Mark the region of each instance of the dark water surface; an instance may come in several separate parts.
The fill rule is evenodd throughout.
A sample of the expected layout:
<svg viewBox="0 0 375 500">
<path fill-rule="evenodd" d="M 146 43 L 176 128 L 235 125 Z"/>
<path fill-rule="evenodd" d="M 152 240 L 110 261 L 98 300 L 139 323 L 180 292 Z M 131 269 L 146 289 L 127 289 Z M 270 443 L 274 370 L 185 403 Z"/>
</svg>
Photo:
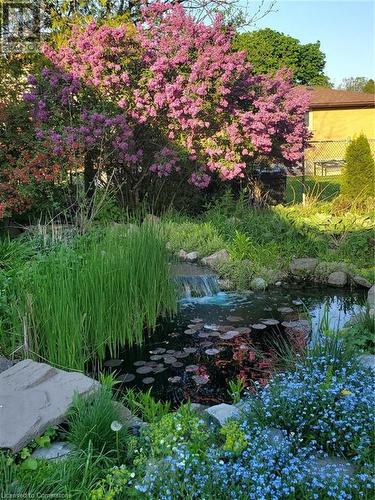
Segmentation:
<svg viewBox="0 0 375 500">
<path fill-rule="evenodd" d="M 312 330 L 309 338 L 317 334 L 321 321 L 327 312 L 331 329 L 340 328 L 355 314 L 361 310 L 365 301 L 365 292 L 314 287 L 292 288 L 278 287 L 264 292 L 244 293 L 218 293 L 212 296 L 180 300 L 178 314 L 172 319 L 162 321 L 153 334 L 146 339 L 143 345 L 130 349 L 126 348 L 120 353 L 119 360 L 107 360 L 106 370 L 114 371 L 123 383 L 122 387 L 137 387 L 143 390 L 152 387 L 152 394 L 163 400 L 170 399 L 174 404 L 187 399 L 209 403 L 228 400 L 227 388 L 228 381 L 244 373 L 248 378 L 265 383 L 274 363 L 271 345 L 277 340 L 289 339 L 286 328 L 290 321 L 309 318 Z M 273 325 L 267 323 L 270 319 L 280 323 Z M 261 324 L 265 319 L 266 325 Z"/>
</svg>

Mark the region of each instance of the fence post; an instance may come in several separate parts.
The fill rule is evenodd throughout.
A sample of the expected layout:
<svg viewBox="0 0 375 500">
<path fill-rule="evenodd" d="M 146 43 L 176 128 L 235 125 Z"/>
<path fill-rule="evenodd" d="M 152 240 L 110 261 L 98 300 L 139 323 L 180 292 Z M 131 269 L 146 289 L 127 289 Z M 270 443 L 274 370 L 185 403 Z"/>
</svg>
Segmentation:
<svg viewBox="0 0 375 500">
<path fill-rule="evenodd" d="M 305 197 L 306 199 L 305 192 L 305 156 L 303 152 L 302 163 L 302 205 L 305 205 Z"/>
</svg>

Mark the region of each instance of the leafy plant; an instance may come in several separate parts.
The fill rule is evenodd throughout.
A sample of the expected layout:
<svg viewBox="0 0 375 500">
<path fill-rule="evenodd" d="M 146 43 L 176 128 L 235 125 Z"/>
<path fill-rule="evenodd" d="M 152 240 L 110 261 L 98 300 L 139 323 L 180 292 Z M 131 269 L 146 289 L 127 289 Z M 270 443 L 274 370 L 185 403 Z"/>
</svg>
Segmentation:
<svg viewBox="0 0 375 500">
<path fill-rule="evenodd" d="M 141 416 L 144 421 L 151 423 L 159 421 L 163 416 L 168 414 L 171 406 L 169 402 L 156 401 L 151 395 L 151 389 L 145 392 L 134 390 L 136 389 L 128 389 L 124 397 L 124 402 L 129 409 L 137 415 Z"/>
<path fill-rule="evenodd" d="M 238 377 L 234 380 L 230 380 L 228 383 L 229 388 L 227 392 L 230 396 L 231 397 L 234 404 L 238 403 L 241 399 L 241 394 L 246 387 L 246 385 L 243 379 L 239 377 Z"/>
<path fill-rule="evenodd" d="M 362 198 L 374 196 L 375 165 L 368 140 L 364 134 L 360 134 L 359 136 L 351 141 L 347 148 L 345 158 L 345 167 L 343 172 L 342 195 L 353 202 L 358 201 Z"/>
</svg>

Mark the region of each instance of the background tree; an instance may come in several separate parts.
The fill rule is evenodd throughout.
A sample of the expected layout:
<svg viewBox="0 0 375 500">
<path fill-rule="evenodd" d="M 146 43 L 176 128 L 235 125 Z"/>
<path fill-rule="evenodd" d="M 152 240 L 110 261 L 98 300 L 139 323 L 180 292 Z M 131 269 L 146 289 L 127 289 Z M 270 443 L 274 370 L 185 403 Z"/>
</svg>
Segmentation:
<svg viewBox="0 0 375 500">
<path fill-rule="evenodd" d="M 374 159 L 372 155 L 369 143 L 365 135 L 361 134 L 356 138 L 351 141 L 347 148 L 345 158 L 345 167 L 343 173 L 343 179 L 341 191 L 343 196 L 352 201 L 374 196 L 375 166 Z"/>
<path fill-rule="evenodd" d="M 135 26 L 132 22 L 118 26 L 92 21 L 86 26 L 75 26 L 69 38 L 62 45 L 45 47 L 45 54 L 51 65 L 29 81 L 33 88 L 25 97 L 31 106 L 33 120 L 41 141 L 49 142 L 54 154 L 59 155 L 65 150 L 77 152 L 85 166 L 86 191 L 102 173 L 118 182 L 127 207 L 150 195 L 157 179 L 163 184 L 174 176 L 199 188 L 207 187 L 212 178 L 226 181 L 249 177 L 258 162 L 282 162 L 287 166 L 295 166 L 301 158 L 308 136 L 303 117 L 308 107 L 308 94 L 302 89 L 294 88 L 288 73 L 279 72 L 272 77 L 252 74 L 251 65 L 245 62 L 245 53 L 232 51 L 233 30 L 224 26 L 220 15 L 211 26 L 197 21 L 186 13 L 182 6 L 155 4 L 143 11 L 143 20 Z"/>
<path fill-rule="evenodd" d="M 273 30 L 269 28 L 265 28 L 257 31 L 242 33 L 237 36 L 234 45 L 236 49 L 242 50 L 246 51 L 247 59 L 251 64 L 254 71 L 258 74 L 275 74 L 276 71 L 282 68 L 287 68 L 293 70 L 293 79 L 296 84 L 317 85 L 329 86 L 329 78 L 324 74 L 325 60 L 325 55 L 321 50 L 319 41 L 307 44 L 303 44 L 297 39 L 279 32 Z"/>
<path fill-rule="evenodd" d="M 356 92 L 362 92 L 373 93 L 375 92 L 374 85 L 374 79 L 368 79 L 365 77 L 347 77 L 349 78 L 344 78 L 337 88 L 341 89 Z"/>
</svg>

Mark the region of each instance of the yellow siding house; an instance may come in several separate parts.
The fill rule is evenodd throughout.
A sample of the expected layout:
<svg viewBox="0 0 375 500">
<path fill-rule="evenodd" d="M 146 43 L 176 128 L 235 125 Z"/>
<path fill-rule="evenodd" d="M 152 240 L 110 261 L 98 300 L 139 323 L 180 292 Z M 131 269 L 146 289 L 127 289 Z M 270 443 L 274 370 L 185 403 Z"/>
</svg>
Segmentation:
<svg viewBox="0 0 375 500">
<path fill-rule="evenodd" d="M 327 175 L 339 173 L 344 160 L 346 148 L 350 140 L 361 133 L 366 135 L 370 143 L 371 149 L 375 154 L 375 94 L 337 90 L 321 87 L 307 87 L 311 95 L 310 109 L 307 119 L 309 128 L 312 133 L 311 145 L 305 152 L 305 173 L 316 175 Z"/>
</svg>

